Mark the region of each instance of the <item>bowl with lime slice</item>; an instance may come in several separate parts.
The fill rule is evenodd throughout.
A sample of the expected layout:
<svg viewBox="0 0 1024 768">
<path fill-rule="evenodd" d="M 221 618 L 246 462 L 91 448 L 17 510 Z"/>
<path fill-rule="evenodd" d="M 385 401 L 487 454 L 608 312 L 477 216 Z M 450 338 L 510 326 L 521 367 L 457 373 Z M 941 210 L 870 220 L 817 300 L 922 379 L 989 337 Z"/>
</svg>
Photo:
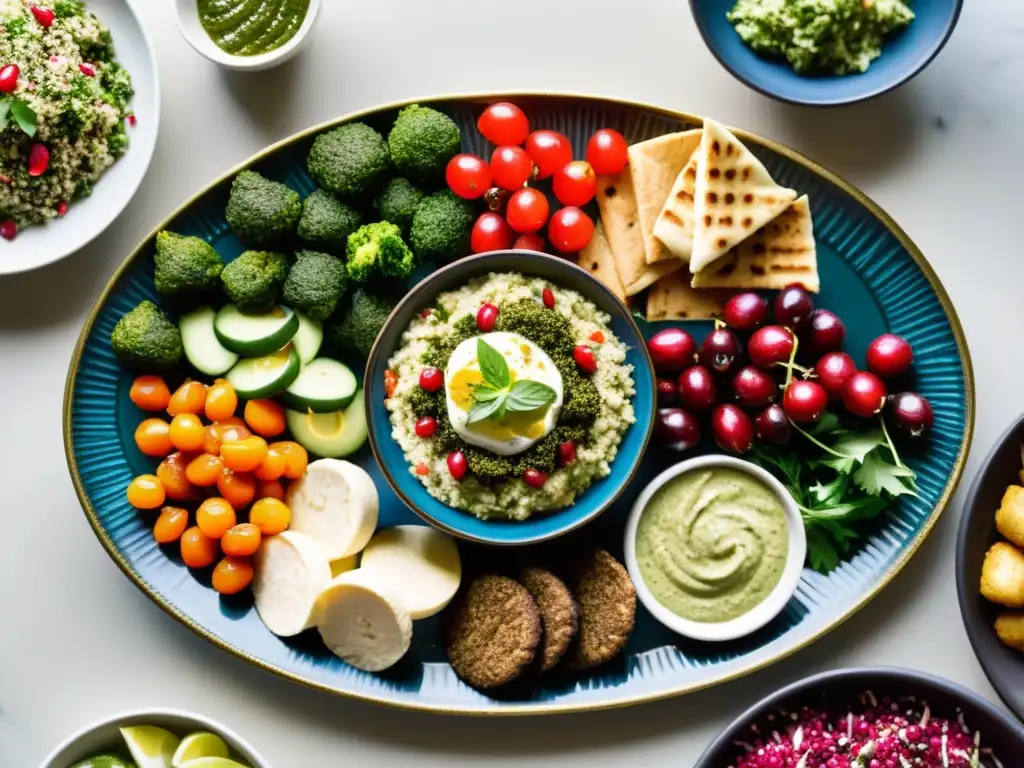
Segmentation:
<svg viewBox="0 0 1024 768">
<path fill-rule="evenodd" d="M 85 727 L 70 736 L 53 750 L 42 762 L 40 768 L 270 768 L 270 764 L 246 741 L 223 725 L 203 716 L 175 709 L 147 709 L 127 712 L 108 717 Z"/>
</svg>

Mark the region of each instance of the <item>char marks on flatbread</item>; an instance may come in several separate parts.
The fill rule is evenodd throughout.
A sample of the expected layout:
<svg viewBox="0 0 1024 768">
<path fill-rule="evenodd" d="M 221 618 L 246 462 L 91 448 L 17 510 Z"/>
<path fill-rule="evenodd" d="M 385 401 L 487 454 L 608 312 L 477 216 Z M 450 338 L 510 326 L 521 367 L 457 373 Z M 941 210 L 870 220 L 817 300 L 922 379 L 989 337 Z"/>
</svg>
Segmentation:
<svg viewBox="0 0 1024 768">
<path fill-rule="evenodd" d="M 681 268 L 684 264 L 676 259 L 648 266 L 645 255 L 644 242 L 640 227 L 637 200 L 633 184 L 631 171 L 628 167 L 618 174 L 598 177 L 597 200 L 601 216 L 601 221 L 625 295 L 632 296 L 642 291 L 663 276 Z"/>
<path fill-rule="evenodd" d="M 674 183 L 662 210 L 658 215 L 653 230 L 654 235 L 675 257 L 689 262 L 693 245 L 694 223 L 694 197 L 696 182 L 698 154 L 696 149 Z"/>
<path fill-rule="evenodd" d="M 609 288 L 621 301 L 625 302 L 627 296 L 618 272 L 610 245 L 602 222 L 598 222 L 593 235 L 589 243 L 578 255 L 578 265 L 589 271 Z"/>
<path fill-rule="evenodd" d="M 646 319 L 651 322 L 666 320 L 672 321 L 717 319 L 721 317 L 725 303 L 736 292 L 729 290 L 700 290 L 690 287 L 690 274 L 684 270 L 665 277 L 653 284 L 647 296 Z"/>
<path fill-rule="evenodd" d="M 701 141 L 701 130 L 691 130 L 658 137 L 629 147 L 629 163 L 637 203 L 638 217 L 643 239 L 646 263 L 653 264 L 676 258 L 670 250 L 653 235 L 655 223 L 669 196 L 674 183 Z"/>
<path fill-rule="evenodd" d="M 793 283 L 800 283 L 809 291 L 818 292 L 820 287 L 812 218 L 807 195 L 796 200 L 781 214 L 734 248 L 724 257 L 693 276 L 692 284 L 693 288 L 781 289 Z"/>
<path fill-rule="evenodd" d="M 697 174 L 694 198 L 695 225 L 690 263 L 692 272 L 699 272 L 783 212 L 798 196 L 795 191 L 777 185 L 762 164 L 731 132 L 712 120 L 706 120 L 698 153 Z"/>
</svg>

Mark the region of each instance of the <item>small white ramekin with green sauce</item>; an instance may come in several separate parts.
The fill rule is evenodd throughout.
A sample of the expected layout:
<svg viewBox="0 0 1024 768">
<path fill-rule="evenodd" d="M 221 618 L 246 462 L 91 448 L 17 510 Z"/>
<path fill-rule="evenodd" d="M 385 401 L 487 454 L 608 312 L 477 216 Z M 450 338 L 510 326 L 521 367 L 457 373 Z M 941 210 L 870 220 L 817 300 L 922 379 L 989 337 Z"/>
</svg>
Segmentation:
<svg viewBox="0 0 1024 768">
<path fill-rule="evenodd" d="M 304 44 L 320 12 L 322 0 L 174 0 L 179 30 L 188 43 L 199 53 L 220 66 L 237 71 L 257 71 L 269 69 L 291 59 Z"/>
<path fill-rule="evenodd" d="M 798 586 L 806 554 L 806 534 L 797 505 L 779 481 L 761 467 L 733 456 L 707 455 L 680 462 L 661 473 L 639 495 L 627 520 L 624 545 L 626 566 L 642 603 L 659 622 L 681 635 L 702 641 L 725 641 L 744 636 L 765 626 L 783 610 Z"/>
</svg>

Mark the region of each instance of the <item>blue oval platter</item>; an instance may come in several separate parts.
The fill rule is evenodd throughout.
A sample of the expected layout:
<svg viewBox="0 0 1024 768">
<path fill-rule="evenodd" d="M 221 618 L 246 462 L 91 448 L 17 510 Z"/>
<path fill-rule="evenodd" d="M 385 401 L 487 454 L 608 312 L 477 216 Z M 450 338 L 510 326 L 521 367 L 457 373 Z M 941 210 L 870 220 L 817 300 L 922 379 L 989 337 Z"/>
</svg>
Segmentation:
<svg viewBox="0 0 1024 768">
<path fill-rule="evenodd" d="M 917 351 L 915 389 L 932 401 L 937 419 L 928 449 L 904 458 L 916 472 L 920 496 L 903 496 L 880 519 L 865 543 L 827 577 L 806 568 L 794 598 L 773 622 L 745 639 L 713 644 L 687 640 L 670 632 L 641 608 L 626 651 L 610 664 L 587 673 L 546 676 L 529 689 L 498 700 L 461 683 L 446 661 L 437 618 L 417 622 L 411 651 L 393 668 L 377 675 L 359 671 L 327 652 L 314 631 L 289 640 L 276 637 L 261 623 L 249 597 L 220 598 L 210 587 L 208 573 L 190 574 L 173 549 L 157 546 L 151 534 L 152 516 L 128 505 L 123 491 L 133 476 L 153 471 L 156 462 L 137 451 L 132 434 L 143 415 L 128 398 L 132 376 L 116 362 L 108 339 L 118 319 L 145 298 L 153 299 L 153 242 L 162 228 L 207 239 L 228 260 L 243 251 L 223 218 L 233 170 L 187 201 L 130 254 L 105 288 L 84 327 L 69 370 L 64 407 L 64 433 L 68 463 L 82 506 L 99 540 L 115 562 L 155 603 L 197 634 L 258 667 L 321 690 L 381 704 L 444 713 L 503 715 L 556 713 L 622 706 L 678 695 L 739 677 L 777 661 L 823 636 L 863 606 L 895 577 L 934 525 L 956 488 L 970 443 L 974 409 L 973 375 L 962 329 L 948 297 L 926 259 L 895 223 L 862 193 L 795 152 L 758 136 L 736 131 L 780 184 L 810 195 L 822 288 L 815 302 L 847 319 L 847 351 L 861 361 L 871 339 L 888 330 L 905 336 Z M 448 113 L 462 128 L 463 151 L 490 156 L 474 125 L 482 108 L 494 100 L 512 100 L 524 109 L 534 127 L 560 131 L 571 138 L 577 157 L 583 157 L 586 141 L 598 127 L 617 128 L 630 143 L 700 125 L 700 118 L 640 104 L 598 98 L 531 94 L 494 94 L 419 100 Z M 323 130 L 357 118 L 385 131 L 402 104 L 392 104 L 313 128 L 267 149 L 245 164 L 307 195 L 314 187 L 304 162 L 313 138 Z M 651 445 L 631 483 L 610 509 L 591 523 L 544 547 L 556 555 L 566 546 L 594 542 L 621 558 L 624 519 L 644 484 L 680 457 Z M 368 470 L 380 491 L 380 526 L 422 522 L 389 488 L 367 444 L 351 459 Z M 459 541 L 467 571 L 496 550 Z M 685 324 L 698 340 L 710 329 L 709 321 Z M 642 332 L 649 337 L 660 325 L 639 322 Z M 366 360 L 351 360 L 353 370 L 362 371 Z"/>
</svg>

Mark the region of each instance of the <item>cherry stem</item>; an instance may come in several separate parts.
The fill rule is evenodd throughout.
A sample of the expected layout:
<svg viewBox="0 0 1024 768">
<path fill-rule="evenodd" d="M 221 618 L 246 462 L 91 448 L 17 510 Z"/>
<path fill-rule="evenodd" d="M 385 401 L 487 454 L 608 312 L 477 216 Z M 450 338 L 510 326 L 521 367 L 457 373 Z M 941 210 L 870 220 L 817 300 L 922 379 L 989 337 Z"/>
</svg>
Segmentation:
<svg viewBox="0 0 1024 768">
<path fill-rule="evenodd" d="M 784 389 L 788 387 L 792 381 L 794 367 L 796 368 L 795 360 L 799 344 L 799 340 L 797 336 L 791 332 L 793 339 L 793 345 L 788 363 L 786 364 L 787 372 Z M 800 368 L 801 371 L 806 371 L 806 369 Z"/>
</svg>

